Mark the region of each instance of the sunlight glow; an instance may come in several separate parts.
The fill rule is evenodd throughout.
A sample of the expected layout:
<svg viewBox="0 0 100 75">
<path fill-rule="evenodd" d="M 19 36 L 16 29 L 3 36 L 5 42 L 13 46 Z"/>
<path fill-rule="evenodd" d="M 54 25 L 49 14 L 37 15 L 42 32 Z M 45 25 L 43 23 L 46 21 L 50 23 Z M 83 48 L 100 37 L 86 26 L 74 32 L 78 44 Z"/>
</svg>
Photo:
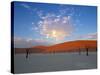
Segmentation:
<svg viewBox="0 0 100 75">
<path fill-rule="evenodd" d="M 52 36 L 55 37 L 57 37 L 57 33 L 54 29 L 52 32 Z"/>
</svg>

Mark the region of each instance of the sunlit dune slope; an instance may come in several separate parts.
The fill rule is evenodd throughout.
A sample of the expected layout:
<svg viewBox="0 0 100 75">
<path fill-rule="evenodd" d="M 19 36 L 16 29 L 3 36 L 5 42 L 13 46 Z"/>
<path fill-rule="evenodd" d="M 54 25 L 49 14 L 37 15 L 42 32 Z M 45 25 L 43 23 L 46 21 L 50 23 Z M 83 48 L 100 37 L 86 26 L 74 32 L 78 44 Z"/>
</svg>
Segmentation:
<svg viewBox="0 0 100 75">
<path fill-rule="evenodd" d="M 96 50 L 97 46 L 97 41 L 91 40 L 79 40 L 77 41 L 72 41 L 58 44 L 51 46 L 45 51 L 50 52 L 69 52 L 73 51 L 71 52 L 78 51 L 80 49 L 82 51 L 83 51 L 87 48 L 92 51 Z"/>
</svg>

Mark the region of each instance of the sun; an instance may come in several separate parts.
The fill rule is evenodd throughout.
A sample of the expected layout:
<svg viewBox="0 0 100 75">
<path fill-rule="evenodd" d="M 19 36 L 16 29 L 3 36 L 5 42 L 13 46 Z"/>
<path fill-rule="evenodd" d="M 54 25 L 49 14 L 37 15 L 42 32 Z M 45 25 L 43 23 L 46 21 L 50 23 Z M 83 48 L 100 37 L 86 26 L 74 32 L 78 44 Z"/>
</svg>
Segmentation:
<svg viewBox="0 0 100 75">
<path fill-rule="evenodd" d="M 47 34 L 46 33 L 46 38 L 51 38 L 57 40 L 59 38 L 59 34 L 57 30 L 51 30 L 51 32 Z"/>
<path fill-rule="evenodd" d="M 53 30 L 52 29 L 50 37 L 52 37 L 55 41 L 59 40 L 60 37 L 62 33 L 61 31 Z"/>
<path fill-rule="evenodd" d="M 55 37 L 56 39 L 57 35 L 57 31 L 56 30 L 52 30 L 52 37 Z"/>
</svg>

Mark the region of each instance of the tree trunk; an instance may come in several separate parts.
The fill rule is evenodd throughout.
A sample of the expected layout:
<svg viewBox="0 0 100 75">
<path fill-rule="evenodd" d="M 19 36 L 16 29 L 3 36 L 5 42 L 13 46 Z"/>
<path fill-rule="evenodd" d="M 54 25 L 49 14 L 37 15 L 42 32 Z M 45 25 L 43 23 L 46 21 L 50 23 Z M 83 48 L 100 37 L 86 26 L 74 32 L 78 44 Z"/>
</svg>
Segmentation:
<svg viewBox="0 0 100 75">
<path fill-rule="evenodd" d="M 29 53 L 29 49 L 26 49 L 26 60 L 28 57 Z"/>
<path fill-rule="evenodd" d="M 86 54 L 88 57 L 88 48 L 86 48 Z"/>
</svg>

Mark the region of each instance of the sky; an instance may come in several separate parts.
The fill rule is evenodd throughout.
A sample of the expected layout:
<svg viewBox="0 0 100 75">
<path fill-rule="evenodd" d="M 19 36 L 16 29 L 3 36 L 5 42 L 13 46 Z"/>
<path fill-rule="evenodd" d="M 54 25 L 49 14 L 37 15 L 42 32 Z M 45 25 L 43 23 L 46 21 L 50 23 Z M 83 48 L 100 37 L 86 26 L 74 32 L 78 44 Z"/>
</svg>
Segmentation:
<svg viewBox="0 0 100 75">
<path fill-rule="evenodd" d="M 97 7 L 95 6 L 86 6 L 74 5 L 70 5 L 64 4 L 66 5 L 60 4 L 53 4 L 43 3 L 25 2 L 14 2 L 14 46 L 17 47 L 28 47 L 40 45 L 46 45 L 46 46 L 60 43 L 77 40 L 96 40 L 97 38 Z"/>
</svg>

